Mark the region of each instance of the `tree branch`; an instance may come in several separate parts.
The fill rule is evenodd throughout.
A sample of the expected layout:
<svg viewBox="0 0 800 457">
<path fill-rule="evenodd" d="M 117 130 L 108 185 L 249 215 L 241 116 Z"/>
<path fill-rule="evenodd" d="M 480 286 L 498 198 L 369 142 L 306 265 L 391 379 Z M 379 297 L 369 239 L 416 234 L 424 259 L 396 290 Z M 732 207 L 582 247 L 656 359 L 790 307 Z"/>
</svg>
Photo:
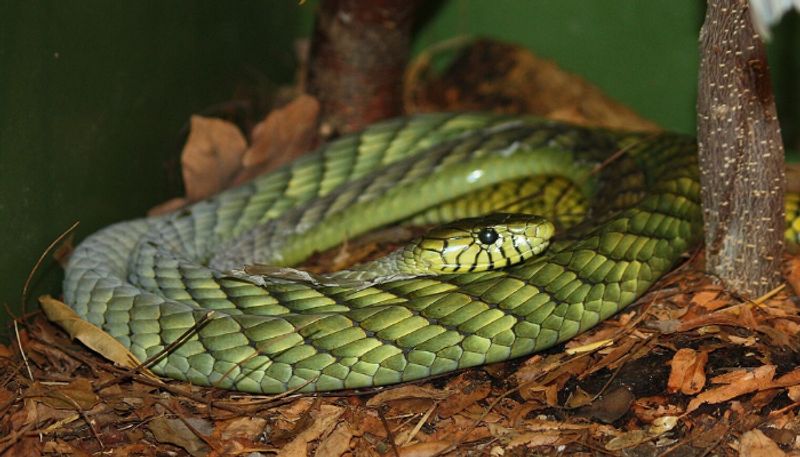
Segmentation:
<svg viewBox="0 0 800 457">
<path fill-rule="evenodd" d="M 705 228 L 707 270 L 722 279 L 726 287 L 741 294 L 752 296 L 764 294 L 780 281 L 780 256 L 783 249 L 784 203 L 783 198 L 785 182 L 783 148 L 764 47 L 752 24 L 746 0 L 709 0 L 705 22 L 700 33 L 700 49 L 701 57 L 698 92 L 698 140 Z"/>
<path fill-rule="evenodd" d="M 378 0 L 366 2 L 358 0 L 323 0 L 318 14 L 311 46 L 308 80 L 308 91 L 320 101 L 323 121 L 338 132 L 344 133 L 358 130 L 375 121 L 400 114 L 402 105 L 402 76 L 408 60 L 411 30 L 420 0 Z"/>
</svg>

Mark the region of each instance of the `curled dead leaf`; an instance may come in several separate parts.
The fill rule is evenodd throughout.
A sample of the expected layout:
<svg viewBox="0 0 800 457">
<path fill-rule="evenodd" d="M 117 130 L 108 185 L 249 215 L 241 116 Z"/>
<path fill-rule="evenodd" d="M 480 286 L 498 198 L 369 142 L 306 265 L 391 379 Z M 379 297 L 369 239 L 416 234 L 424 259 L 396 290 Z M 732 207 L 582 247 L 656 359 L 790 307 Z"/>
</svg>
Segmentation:
<svg viewBox="0 0 800 457">
<path fill-rule="evenodd" d="M 316 456 L 323 457 L 336 457 L 340 456 L 349 450 L 350 442 L 354 434 L 346 422 L 342 422 L 337 425 L 335 429 L 324 438 L 321 441 L 315 453 Z"/>
<path fill-rule="evenodd" d="M 233 419 L 218 423 L 213 434 L 214 438 L 224 441 L 230 440 L 236 438 L 246 438 L 254 441 L 263 430 L 267 423 L 266 419 L 258 417 L 238 417 Z"/>
<path fill-rule="evenodd" d="M 491 392 L 491 385 L 488 383 L 481 383 L 483 384 L 470 385 L 468 389 L 464 391 L 460 394 L 451 396 L 445 400 L 439 405 L 438 412 L 439 417 L 445 418 L 450 417 L 462 411 L 469 406 L 487 397 Z"/>
<path fill-rule="evenodd" d="M 208 197 L 228 187 L 240 167 L 241 158 L 247 148 L 247 144 L 244 136 L 236 125 L 228 121 L 194 115 L 190 121 L 190 132 L 181 156 L 184 183 L 188 200 L 197 201 Z"/>
<path fill-rule="evenodd" d="M 442 400 L 450 396 L 451 392 L 431 388 L 412 385 L 407 385 L 382 391 L 367 401 L 367 407 L 376 407 L 391 401 L 416 398 L 421 399 Z"/>
<path fill-rule="evenodd" d="M 242 167 L 233 180 L 233 186 L 248 181 L 254 177 L 275 169 L 282 165 L 290 162 L 313 148 L 318 142 L 317 126 L 320 112 L 320 104 L 314 97 L 304 94 L 298 97 L 283 107 L 270 112 L 264 120 L 254 127 L 252 134 L 252 144 L 244 153 L 241 162 Z"/>
<path fill-rule="evenodd" d="M 800 385 L 794 385 L 796 386 L 792 386 L 787 389 L 787 395 L 791 400 L 796 402 L 800 400 Z"/>
<path fill-rule="evenodd" d="M 712 382 L 726 384 L 719 387 L 713 388 L 701 393 L 691 400 L 687 408 L 687 412 L 693 411 L 703 404 L 706 403 L 714 404 L 729 400 L 733 398 L 765 388 L 771 387 L 773 377 L 776 369 L 776 365 L 763 365 L 752 370 L 744 369 L 734 371 L 712 379 Z"/>
<path fill-rule="evenodd" d="M 437 455 L 451 446 L 452 443 L 445 441 L 429 441 L 406 446 L 399 449 L 399 457 L 429 457 Z"/>
<path fill-rule="evenodd" d="M 192 428 L 200 433 L 201 430 L 210 431 L 211 426 L 207 421 L 197 418 L 188 418 L 185 420 L 192 425 L 191 429 L 183 420 L 176 418 L 170 418 L 159 416 L 148 422 L 147 427 L 153 434 L 155 438 L 158 442 L 172 444 L 181 447 L 194 457 L 199 457 L 207 455 L 210 450 L 205 441 L 194 432 Z"/>
<path fill-rule="evenodd" d="M 739 452 L 741 457 L 781 457 L 787 454 L 771 439 L 758 429 L 753 429 L 743 434 L 740 439 L 739 444 Z"/>
<path fill-rule="evenodd" d="M 677 416 L 683 413 L 683 408 L 679 405 L 673 404 L 666 398 L 662 396 L 645 397 L 637 398 L 633 406 L 633 412 L 638 419 L 646 423 L 651 423 L 660 417 L 667 416 Z"/>
<path fill-rule="evenodd" d="M 99 328 L 81 318 L 67 305 L 47 295 L 39 297 L 40 304 L 48 319 L 62 327 L 71 337 L 78 340 L 107 359 L 122 366 L 133 368 L 140 364 L 137 358 L 126 348 L 114 338 Z M 154 377 L 147 369 L 141 371 Z"/>
<path fill-rule="evenodd" d="M 793 290 L 795 295 L 800 295 L 800 256 L 794 256 L 787 260 L 787 264 L 785 270 L 787 271 L 786 278 L 787 281 Z"/>
<path fill-rule="evenodd" d="M 333 429 L 339 418 L 344 413 L 344 408 L 331 405 L 321 405 L 319 410 L 311 413 L 314 417 L 313 424 L 301 432 L 278 452 L 278 457 L 306 457 L 308 454 L 308 447 L 309 443 L 316 440 Z"/>
<path fill-rule="evenodd" d="M 686 395 L 693 395 L 701 391 L 705 385 L 706 380 L 705 371 L 705 366 L 708 360 L 708 353 L 705 351 L 699 351 L 689 348 L 681 348 L 675 354 L 671 362 L 671 369 L 668 381 L 667 390 L 672 393 L 679 391 Z"/>
<path fill-rule="evenodd" d="M 617 451 L 628 448 L 634 447 L 646 441 L 651 439 L 651 437 L 646 430 L 636 429 L 622 434 L 613 438 L 605 445 L 605 449 L 609 451 Z"/>
<path fill-rule="evenodd" d="M 518 446 L 536 447 L 539 446 L 548 446 L 563 443 L 573 438 L 570 436 L 562 436 L 562 433 L 558 431 L 533 431 L 515 434 L 507 441 L 507 448 L 512 449 Z"/>
<path fill-rule="evenodd" d="M 628 412 L 636 397 L 626 387 L 618 387 L 601 396 L 590 404 L 579 409 L 579 413 L 584 416 L 590 417 L 604 423 L 611 423 L 616 421 Z"/>
</svg>

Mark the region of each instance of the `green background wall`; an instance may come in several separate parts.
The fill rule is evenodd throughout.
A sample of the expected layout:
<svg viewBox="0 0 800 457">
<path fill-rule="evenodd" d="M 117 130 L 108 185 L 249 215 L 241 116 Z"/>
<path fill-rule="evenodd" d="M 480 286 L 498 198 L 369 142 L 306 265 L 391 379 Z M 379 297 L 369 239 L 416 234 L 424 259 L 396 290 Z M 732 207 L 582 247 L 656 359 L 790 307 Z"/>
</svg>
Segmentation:
<svg viewBox="0 0 800 457">
<path fill-rule="evenodd" d="M 295 0 L 222 2 L 178 0 L 169 2 L 43 1 L 11 0 L 0 4 L 0 303 L 17 310 L 25 276 L 48 243 L 76 220 L 81 220 L 78 239 L 111 222 L 142 215 L 150 206 L 181 193 L 178 159 L 184 129 L 190 115 L 230 99 L 243 86 L 267 91 L 294 78 L 293 40 L 309 33 L 315 1 L 299 6 Z M 696 0 L 539 0 L 452 0 L 441 3 L 419 30 L 414 47 L 416 52 L 433 42 L 459 34 L 487 35 L 520 43 L 596 83 L 609 94 L 667 128 L 692 133 L 697 63 L 697 33 L 703 17 L 703 3 Z M 798 113 L 800 31 L 795 17 L 781 23 L 770 49 L 784 129 L 791 144 L 796 145 Z M 37 277 L 33 295 L 59 292 L 60 268 L 48 259 Z"/>
</svg>

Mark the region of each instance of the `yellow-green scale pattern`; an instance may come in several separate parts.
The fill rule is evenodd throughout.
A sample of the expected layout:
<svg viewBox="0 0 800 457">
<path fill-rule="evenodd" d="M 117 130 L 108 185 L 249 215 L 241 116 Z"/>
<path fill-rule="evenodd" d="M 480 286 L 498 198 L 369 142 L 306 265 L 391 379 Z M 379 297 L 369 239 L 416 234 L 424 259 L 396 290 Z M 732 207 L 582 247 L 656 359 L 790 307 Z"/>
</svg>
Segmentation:
<svg viewBox="0 0 800 457">
<path fill-rule="evenodd" d="M 609 132 L 546 121 L 479 114 L 432 114 L 385 122 L 329 144 L 286 167 L 170 215 L 115 224 L 86 239 L 72 254 L 65 279 L 65 300 L 80 316 L 104 329 L 144 361 L 162 351 L 214 309 L 213 317 L 153 367 L 157 373 L 199 384 L 258 393 L 273 393 L 295 388 L 312 391 L 385 385 L 520 356 L 553 346 L 588 329 L 630 304 L 698 242 L 701 226 L 694 140 L 669 134 L 655 136 Z M 260 286 L 228 276 L 225 269 L 252 263 L 290 264 L 372 228 L 415 220 L 442 221 L 469 213 L 539 207 L 566 228 L 543 254 L 511 267 L 491 271 L 392 281 L 365 288 L 329 287 L 297 282 Z M 622 149 L 626 153 L 601 167 L 596 167 Z M 796 233 L 797 199 L 789 226 Z M 569 215 L 586 213 L 581 223 Z"/>
</svg>

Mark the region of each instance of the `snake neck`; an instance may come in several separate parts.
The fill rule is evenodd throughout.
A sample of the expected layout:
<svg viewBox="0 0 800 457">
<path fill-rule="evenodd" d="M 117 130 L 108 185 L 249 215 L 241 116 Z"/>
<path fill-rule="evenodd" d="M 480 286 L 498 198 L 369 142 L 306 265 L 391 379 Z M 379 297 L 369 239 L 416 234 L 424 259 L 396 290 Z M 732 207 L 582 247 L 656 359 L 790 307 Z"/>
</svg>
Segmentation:
<svg viewBox="0 0 800 457">
<path fill-rule="evenodd" d="M 325 279 L 339 285 L 346 285 L 350 287 L 367 287 L 391 281 L 432 274 L 419 264 L 420 260 L 413 257 L 412 249 L 408 247 L 403 247 L 381 258 L 355 265 L 350 268 L 327 274 L 321 276 Z"/>
<path fill-rule="evenodd" d="M 355 265 L 347 269 L 329 273 L 315 273 L 290 267 L 285 267 L 261 264 L 248 265 L 238 269 L 232 269 L 225 275 L 242 280 L 261 286 L 297 282 L 301 282 L 316 286 L 352 288 L 358 290 L 384 283 L 397 280 L 408 279 L 421 276 L 428 276 L 432 274 L 413 254 L 413 243 L 391 253 L 381 258 Z"/>
</svg>

